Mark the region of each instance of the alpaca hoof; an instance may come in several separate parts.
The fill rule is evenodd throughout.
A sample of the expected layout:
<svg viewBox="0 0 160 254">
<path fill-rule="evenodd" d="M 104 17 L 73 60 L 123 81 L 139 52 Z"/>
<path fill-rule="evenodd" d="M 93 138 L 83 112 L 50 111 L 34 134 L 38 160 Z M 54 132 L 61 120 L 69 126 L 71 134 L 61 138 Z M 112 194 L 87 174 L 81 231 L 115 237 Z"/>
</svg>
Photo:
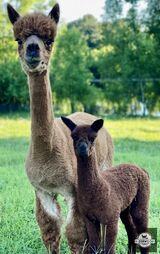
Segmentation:
<svg viewBox="0 0 160 254">
<path fill-rule="evenodd" d="M 54 250 L 50 253 L 53 254 L 58 254 L 59 252 L 58 250 L 58 252 Z"/>
<path fill-rule="evenodd" d="M 51 254 L 59 254 L 60 252 L 59 253 L 59 248 L 57 249 L 56 250 L 54 246 L 51 247 L 51 245 L 48 250 L 48 253 Z"/>
<path fill-rule="evenodd" d="M 84 249 L 82 245 L 75 244 L 71 244 L 73 245 L 70 245 L 70 249 L 72 254 L 88 254 L 89 253 L 87 249 L 85 247 Z"/>
<path fill-rule="evenodd" d="M 99 253 L 97 251 L 97 247 L 95 246 L 90 246 L 89 250 L 89 254 L 94 254 Z"/>
</svg>

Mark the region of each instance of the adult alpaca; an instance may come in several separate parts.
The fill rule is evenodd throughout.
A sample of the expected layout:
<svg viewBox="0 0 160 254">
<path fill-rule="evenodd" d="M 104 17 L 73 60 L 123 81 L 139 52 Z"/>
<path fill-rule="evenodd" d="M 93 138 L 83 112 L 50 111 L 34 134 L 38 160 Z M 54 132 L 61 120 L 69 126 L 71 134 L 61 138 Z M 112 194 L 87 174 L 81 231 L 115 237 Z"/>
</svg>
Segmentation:
<svg viewBox="0 0 160 254">
<path fill-rule="evenodd" d="M 40 13 L 31 14 L 21 17 L 18 13 L 9 3 L 7 6 L 9 19 L 13 25 L 13 29 L 15 38 L 18 43 L 18 51 L 22 67 L 28 77 L 31 108 L 31 142 L 28 156 L 26 162 L 26 170 L 29 180 L 35 189 L 36 197 L 36 217 L 41 230 L 42 238 L 46 247 L 53 253 L 59 253 L 60 230 L 61 224 L 60 208 L 56 201 L 57 194 L 63 195 L 69 204 L 69 214 L 66 229 L 66 234 L 72 253 L 79 253 L 86 237 L 86 232 L 84 223 L 79 213 L 76 202 L 77 169 L 77 165 L 69 130 L 64 125 L 60 119 L 54 119 L 53 115 L 51 89 L 49 79 L 49 65 L 52 48 L 53 43 L 55 39 L 57 29 L 57 25 L 59 21 L 59 4 L 55 5 L 48 16 Z M 96 148 L 97 152 L 99 167 L 104 170 L 112 164 L 113 147 L 111 137 L 105 129 L 102 129 L 100 133 Z M 89 124 L 96 119 L 94 116 L 84 113 L 75 113 L 69 116 L 69 117 L 78 124 Z"/>
</svg>

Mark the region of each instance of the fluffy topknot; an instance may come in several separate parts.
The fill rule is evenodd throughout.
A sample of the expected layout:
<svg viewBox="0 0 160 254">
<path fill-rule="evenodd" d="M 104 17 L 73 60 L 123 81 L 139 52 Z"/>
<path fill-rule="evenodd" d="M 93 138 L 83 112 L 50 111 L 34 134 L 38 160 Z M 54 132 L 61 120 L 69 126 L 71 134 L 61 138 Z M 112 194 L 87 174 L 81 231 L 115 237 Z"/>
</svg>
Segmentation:
<svg viewBox="0 0 160 254">
<path fill-rule="evenodd" d="M 16 39 L 20 38 L 24 38 L 25 40 L 28 36 L 32 35 L 36 35 L 41 38 L 44 39 L 51 38 L 49 39 L 54 39 L 54 38 L 56 35 L 57 27 L 56 22 L 55 22 L 48 16 L 43 15 L 45 14 L 39 13 L 33 13 L 35 14 L 30 14 L 23 17 L 21 17 L 15 22 L 13 27 L 14 33 Z"/>
</svg>

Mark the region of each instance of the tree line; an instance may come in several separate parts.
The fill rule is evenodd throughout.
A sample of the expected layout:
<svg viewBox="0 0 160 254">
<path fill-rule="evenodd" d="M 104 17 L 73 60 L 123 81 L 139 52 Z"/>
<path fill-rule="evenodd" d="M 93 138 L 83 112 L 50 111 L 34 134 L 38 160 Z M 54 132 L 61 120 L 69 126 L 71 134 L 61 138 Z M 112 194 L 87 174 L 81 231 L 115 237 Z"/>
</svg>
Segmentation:
<svg viewBox="0 0 160 254">
<path fill-rule="evenodd" d="M 71 111 L 82 110 L 93 113 L 105 113 L 136 114 L 142 104 L 143 106 L 143 114 L 159 111 L 160 105 L 160 77 L 159 73 L 160 67 L 160 4 L 158 0 L 145 0 L 146 5 L 145 10 L 139 8 L 140 0 L 106 0 L 103 16 L 103 21 L 99 22 L 96 18 L 91 15 L 86 15 L 82 18 L 67 24 L 62 23 L 59 28 L 59 32 L 54 47 L 52 60 L 50 77 L 54 95 L 54 100 L 56 100 L 57 110 Z M 26 78 L 21 69 L 16 50 L 17 45 L 13 38 L 5 10 L 5 1 L 1 1 L 0 18 L 0 35 L 1 39 L 0 50 L 0 107 L 8 105 L 12 105 L 12 107 L 22 107 L 26 108 L 29 104 L 29 96 Z M 30 9 L 39 9 L 45 11 L 43 1 L 39 1 L 15 0 L 13 4 L 24 14 Z M 127 5 L 128 9 L 127 14 L 123 15 Z M 48 7 L 52 2 L 48 1 Z"/>
</svg>

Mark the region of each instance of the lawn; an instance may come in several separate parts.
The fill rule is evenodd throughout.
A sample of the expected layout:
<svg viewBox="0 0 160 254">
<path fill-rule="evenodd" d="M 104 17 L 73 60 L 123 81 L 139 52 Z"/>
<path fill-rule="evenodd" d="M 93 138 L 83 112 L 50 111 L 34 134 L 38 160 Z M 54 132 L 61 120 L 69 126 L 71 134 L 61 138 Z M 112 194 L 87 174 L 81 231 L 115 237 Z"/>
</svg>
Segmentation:
<svg viewBox="0 0 160 254">
<path fill-rule="evenodd" d="M 30 129 L 30 122 L 29 118 L 23 115 L 16 115 L 12 116 L 1 116 L 0 119 L 0 217 L 0 254 L 44 254 L 46 251 L 41 241 L 39 229 L 35 220 L 34 209 L 34 192 L 27 179 L 24 169 L 24 163 L 29 143 Z M 135 163 L 143 167 L 149 172 L 151 180 L 150 216 L 149 225 L 151 227 L 159 228 L 160 220 L 160 120 L 150 119 L 131 119 L 111 120 L 107 119 L 105 124 L 114 139 L 115 151 L 115 157 L 114 164 L 125 162 L 130 162 Z M 117 244 L 117 254 L 126 254 L 125 246 L 127 241 L 125 232 L 123 227 L 120 222 Z M 69 253 L 66 241 L 63 238 L 61 245 L 61 253 Z M 64 218 L 66 213 L 66 207 L 61 196 L 60 201 L 63 208 Z M 160 236 L 158 233 L 158 253 L 160 253 Z"/>
</svg>

